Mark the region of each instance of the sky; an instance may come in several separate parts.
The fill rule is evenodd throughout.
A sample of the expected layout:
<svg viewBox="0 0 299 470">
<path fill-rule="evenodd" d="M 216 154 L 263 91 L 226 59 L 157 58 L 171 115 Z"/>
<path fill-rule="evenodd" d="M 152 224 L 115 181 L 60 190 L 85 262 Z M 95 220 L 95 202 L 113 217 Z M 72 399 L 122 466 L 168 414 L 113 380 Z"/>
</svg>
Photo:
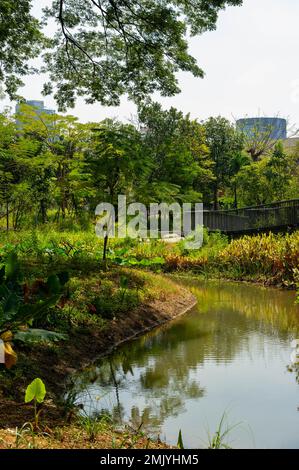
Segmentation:
<svg viewBox="0 0 299 470">
<path fill-rule="evenodd" d="M 229 7 L 220 13 L 216 30 L 191 39 L 189 50 L 205 73 L 204 79 L 194 77 L 188 73 L 178 73 L 181 93 L 171 98 L 161 98 L 157 95 L 153 97 L 162 104 L 165 109 L 173 106 L 199 120 L 204 120 L 211 116 L 221 115 L 233 121 L 244 116 L 279 116 L 288 119 L 290 129 L 299 125 L 299 62 L 297 58 L 299 38 L 298 20 L 299 16 L 299 0 L 245 0 L 242 7 Z M 114 117 L 125 122 L 136 115 L 136 106 L 124 97 L 119 107 L 104 107 L 99 104 L 89 105 L 85 104 L 83 99 L 78 99 L 75 109 L 69 109 L 67 113 L 75 115 L 83 122 L 101 120 L 107 117 Z M 43 77 L 36 76 L 25 78 L 25 85 L 19 92 L 28 99 L 44 99 L 46 107 L 56 109 L 55 101 L 50 97 L 43 98 L 41 94 Z M 47 0 L 34 0 L 34 13 L 38 14 L 41 8 L 50 2 Z M 0 102 L 0 108 L 15 105 L 6 99 Z"/>
</svg>

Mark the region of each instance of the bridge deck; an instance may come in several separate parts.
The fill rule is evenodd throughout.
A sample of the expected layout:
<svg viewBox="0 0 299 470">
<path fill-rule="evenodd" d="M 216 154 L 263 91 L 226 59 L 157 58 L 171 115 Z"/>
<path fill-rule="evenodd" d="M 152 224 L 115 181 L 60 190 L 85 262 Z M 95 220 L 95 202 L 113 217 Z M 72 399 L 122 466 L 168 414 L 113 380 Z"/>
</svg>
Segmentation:
<svg viewBox="0 0 299 470">
<path fill-rule="evenodd" d="M 226 234 L 251 233 L 273 230 L 274 231 L 291 229 L 299 226 L 299 199 L 283 201 L 270 204 L 258 206 L 247 207 L 240 209 L 234 209 L 214 211 L 204 211 L 203 217 L 204 225 L 212 231 L 218 230 Z"/>
</svg>

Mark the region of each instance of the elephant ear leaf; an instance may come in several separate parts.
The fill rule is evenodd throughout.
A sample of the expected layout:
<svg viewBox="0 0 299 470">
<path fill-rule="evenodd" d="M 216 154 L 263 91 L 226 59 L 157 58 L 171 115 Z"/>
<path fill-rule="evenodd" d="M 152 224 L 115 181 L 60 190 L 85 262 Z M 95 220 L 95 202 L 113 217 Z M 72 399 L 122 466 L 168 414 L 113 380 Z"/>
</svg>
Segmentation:
<svg viewBox="0 0 299 470">
<path fill-rule="evenodd" d="M 45 386 L 43 382 L 40 378 L 37 378 L 31 382 L 28 386 L 26 390 L 25 397 L 25 403 L 28 403 L 34 400 L 39 403 L 43 403 L 46 394 L 46 390 Z"/>
<path fill-rule="evenodd" d="M 29 329 L 26 331 L 19 331 L 14 335 L 14 339 L 18 341 L 22 341 L 24 343 L 28 344 L 41 343 L 45 342 L 46 343 L 50 343 L 67 340 L 68 336 L 64 334 L 41 329 Z"/>
</svg>

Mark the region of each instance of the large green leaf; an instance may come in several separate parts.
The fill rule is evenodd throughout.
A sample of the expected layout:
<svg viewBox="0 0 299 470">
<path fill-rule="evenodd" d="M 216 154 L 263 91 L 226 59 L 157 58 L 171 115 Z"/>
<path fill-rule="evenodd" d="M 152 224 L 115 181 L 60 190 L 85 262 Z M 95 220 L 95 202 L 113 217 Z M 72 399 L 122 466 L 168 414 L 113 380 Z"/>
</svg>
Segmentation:
<svg viewBox="0 0 299 470">
<path fill-rule="evenodd" d="M 32 401 L 32 400 L 36 400 L 38 403 L 42 403 L 44 400 L 46 394 L 46 390 L 45 386 L 43 382 L 40 378 L 36 378 L 31 384 L 29 384 L 26 390 L 25 397 L 25 403 L 28 403 Z"/>
<path fill-rule="evenodd" d="M 165 264 L 165 259 L 162 257 L 155 257 L 151 260 L 152 264 Z"/>
<path fill-rule="evenodd" d="M 41 329 L 29 329 L 26 331 L 19 331 L 14 335 L 14 339 L 29 344 L 46 342 L 49 343 L 61 341 L 65 340 L 69 337 L 64 334 Z"/>
</svg>

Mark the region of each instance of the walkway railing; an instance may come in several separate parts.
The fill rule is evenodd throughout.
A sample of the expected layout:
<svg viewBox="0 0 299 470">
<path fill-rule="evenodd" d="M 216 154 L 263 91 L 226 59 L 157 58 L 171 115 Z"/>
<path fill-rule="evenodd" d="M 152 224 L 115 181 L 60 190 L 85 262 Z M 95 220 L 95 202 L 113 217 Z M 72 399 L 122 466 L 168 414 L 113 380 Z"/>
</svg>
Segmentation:
<svg viewBox="0 0 299 470">
<path fill-rule="evenodd" d="M 247 207 L 239 209 L 233 209 L 217 211 L 208 210 L 204 211 L 204 225 L 212 231 L 219 230 L 224 233 L 255 232 L 269 230 L 282 230 L 290 228 L 294 228 L 299 226 L 299 198 L 294 200 L 282 201 L 264 205 Z"/>
</svg>

